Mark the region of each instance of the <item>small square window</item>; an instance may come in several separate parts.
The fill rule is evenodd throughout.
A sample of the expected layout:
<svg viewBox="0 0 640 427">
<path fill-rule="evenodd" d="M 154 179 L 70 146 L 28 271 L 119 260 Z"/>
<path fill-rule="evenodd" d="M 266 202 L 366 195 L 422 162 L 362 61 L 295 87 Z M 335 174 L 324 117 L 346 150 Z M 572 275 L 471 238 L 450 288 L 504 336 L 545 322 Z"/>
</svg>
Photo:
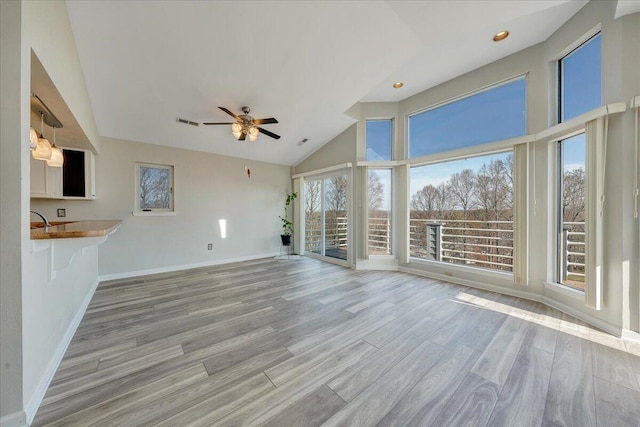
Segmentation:
<svg viewBox="0 0 640 427">
<path fill-rule="evenodd" d="M 152 214 L 174 213 L 174 208 L 173 174 L 174 168 L 170 165 L 164 165 L 140 163 L 136 163 L 136 180 L 135 209 L 134 214 Z"/>
</svg>

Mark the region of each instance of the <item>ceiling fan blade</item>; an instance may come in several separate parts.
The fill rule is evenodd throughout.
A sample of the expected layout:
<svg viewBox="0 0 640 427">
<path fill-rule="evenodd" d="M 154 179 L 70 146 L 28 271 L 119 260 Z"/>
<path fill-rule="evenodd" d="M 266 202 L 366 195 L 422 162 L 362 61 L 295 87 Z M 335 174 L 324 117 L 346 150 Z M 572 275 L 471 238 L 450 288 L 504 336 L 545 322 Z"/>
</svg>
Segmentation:
<svg viewBox="0 0 640 427">
<path fill-rule="evenodd" d="M 253 122 L 255 125 L 268 124 L 278 123 L 278 121 L 274 118 L 265 118 L 263 119 L 257 119 L 253 120 Z"/>
<path fill-rule="evenodd" d="M 246 134 L 244 133 L 242 133 L 238 139 L 240 141 L 244 141 L 246 138 Z"/>
<path fill-rule="evenodd" d="M 203 123 L 203 125 L 230 125 L 236 122 L 211 122 L 209 123 Z"/>
<path fill-rule="evenodd" d="M 278 138 L 279 140 L 280 136 L 272 132 L 266 130 L 262 128 L 258 127 L 258 131 L 277 140 Z"/>
<path fill-rule="evenodd" d="M 217 107 L 220 109 L 233 117 L 237 120 L 239 120 L 239 117 L 235 114 L 233 113 L 229 110 L 223 107 Z"/>
</svg>

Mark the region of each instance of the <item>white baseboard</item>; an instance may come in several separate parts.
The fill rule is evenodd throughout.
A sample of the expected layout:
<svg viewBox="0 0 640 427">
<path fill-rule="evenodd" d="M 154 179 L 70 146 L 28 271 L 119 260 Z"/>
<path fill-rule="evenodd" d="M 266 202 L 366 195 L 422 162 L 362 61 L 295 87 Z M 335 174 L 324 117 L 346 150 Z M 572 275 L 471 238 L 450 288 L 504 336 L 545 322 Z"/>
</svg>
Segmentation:
<svg viewBox="0 0 640 427">
<path fill-rule="evenodd" d="M 0 427 L 19 427 L 28 426 L 26 419 L 26 415 L 24 411 L 20 411 L 14 413 L 3 416 L 0 420 Z"/>
<path fill-rule="evenodd" d="M 271 258 L 279 255 L 279 252 L 267 253 L 233 258 L 219 259 L 197 263 L 177 265 L 150 269 L 140 270 L 118 273 L 107 274 L 98 276 L 100 281 L 105 281 L 121 279 L 155 274 L 171 272 L 203 267 L 246 261 L 265 258 Z"/>
<path fill-rule="evenodd" d="M 421 270 L 404 267 L 400 266 L 398 270 L 403 272 L 431 278 L 443 281 L 485 290 L 539 302 L 551 307 L 557 309 L 616 337 L 622 337 L 622 329 L 601 319 L 597 318 L 586 313 L 561 303 L 543 295 L 538 294 L 517 289 L 511 289 L 475 281 L 442 275 Z"/>
<path fill-rule="evenodd" d="M 554 308 L 555 308 L 580 320 L 614 336 L 618 337 L 622 337 L 622 328 L 600 319 L 599 319 L 584 312 L 558 302 L 546 296 L 541 295 L 535 300 Z"/>
<path fill-rule="evenodd" d="M 373 271 L 399 271 L 399 269 L 397 265 L 388 265 L 356 264 L 355 270 Z"/>
<path fill-rule="evenodd" d="M 27 403 L 24 409 L 27 424 L 31 424 L 50 384 L 73 337 L 83 317 L 90 302 L 99 283 L 99 279 L 96 279 L 81 304 L 73 318 L 63 338 L 59 344 L 49 363 L 45 372 L 38 384 L 35 391 Z"/>
<path fill-rule="evenodd" d="M 465 279 L 458 277 L 439 274 L 411 268 L 400 266 L 398 269 L 399 271 L 421 276 L 427 277 L 445 282 L 476 288 L 521 298 L 529 299 L 537 301 L 538 295 L 518 289 L 511 289 L 472 280 Z"/>
</svg>

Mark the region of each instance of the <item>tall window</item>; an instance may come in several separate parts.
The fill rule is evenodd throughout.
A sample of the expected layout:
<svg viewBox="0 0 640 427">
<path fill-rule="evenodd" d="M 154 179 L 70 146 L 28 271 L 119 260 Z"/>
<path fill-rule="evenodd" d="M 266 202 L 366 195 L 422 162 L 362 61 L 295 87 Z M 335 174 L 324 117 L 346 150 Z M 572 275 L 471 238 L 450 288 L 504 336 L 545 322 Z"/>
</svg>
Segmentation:
<svg viewBox="0 0 640 427">
<path fill-rule="evenodd" d="M 521 136 L 526 134 L 526 78 L 521 78 L 499 85 L 435 108 L 413 115 L 409 117 L 409 157 L 413 158 Z"/>
<path fill-rule="evenodd" d="M 600 106 L 602 102 L 601 97 L 601 37 L 599 33 L 559 60 L 558 65 L 559 94 L 558 111 L 559 115 L 558 121 L 563 122 Z"/>
<path fill-rule="evenodd" d="M 382 120 L 366 120 L 366 160 L 372 161 L 381 160 L 392 160 L 392 120 L 388 119 Z"/>
<path fill-rule="evenodd" d="M 141 163 L 136 163 L 136 204 L 135 209 L 136 213 L 151 213 L 174 212 L 173 172 L 173 166 Z"/>
<path fill-rule="evenodd" d="M 329 257 L 347 260 L 348 250 L 348 175 L 342 174 L 334 176 L 305 182 L 304 191 L 305 225 L 305 250 L 310 252 Z"/>
<path fill-rule="evenodd" d="M 369 169 L 368 174 L 368 247 L 369 255 L 388 255 L 392 253 L 391 242 L 391 229 L 391 195 L 392 173 L 392 169 Z"/>
<path fill-rule="evenodd" d="M 513 272 L 513 152 L 494 154 L 422 166 L 412 167 L 410 174 L 410 256 L 430 260 L 482 268 Z"/>
<path fill-rule="evenodd" d="M 585 226 L 586 214 L 585 204 L 586 188 L 585 174 L 586 160 L 585 133 L 558 142 L 558 240 L 558 263 L 557 282 L 582 291 L 585 289 L 585 262 L 586 230 Z"/>
</svg>

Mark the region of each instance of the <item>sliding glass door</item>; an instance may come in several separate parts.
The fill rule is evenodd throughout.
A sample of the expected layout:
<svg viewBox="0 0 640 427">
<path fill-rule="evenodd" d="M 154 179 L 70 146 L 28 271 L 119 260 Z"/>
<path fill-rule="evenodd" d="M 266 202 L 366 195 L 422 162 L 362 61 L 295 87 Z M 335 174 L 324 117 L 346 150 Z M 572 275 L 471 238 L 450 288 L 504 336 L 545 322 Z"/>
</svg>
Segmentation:
<svg viewBox="0 0 640 427">
<path fill-rule="evenodd" d="M 349 180 L 346 173 L 315 180 L 306 180 L 304 189 L 305 223 L 305 250 L 320 255 L 338 259 L 347 260 L 348 246 L 347 232 L 348 226 L 348 201 L 347 197 Z"/>
</svg>

